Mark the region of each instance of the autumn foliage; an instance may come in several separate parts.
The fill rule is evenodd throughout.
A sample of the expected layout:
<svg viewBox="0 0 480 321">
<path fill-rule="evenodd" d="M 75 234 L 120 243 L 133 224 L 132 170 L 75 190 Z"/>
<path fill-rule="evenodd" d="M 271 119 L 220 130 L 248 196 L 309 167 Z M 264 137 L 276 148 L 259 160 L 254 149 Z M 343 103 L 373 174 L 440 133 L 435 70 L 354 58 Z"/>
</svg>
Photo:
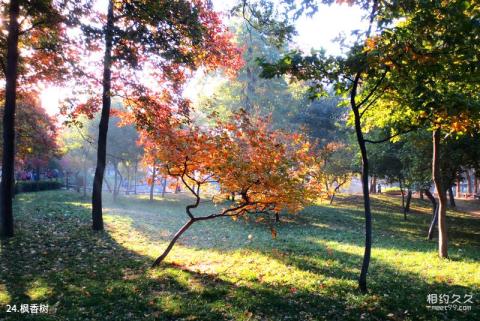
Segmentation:
<svg viewBox="0 0 480 321">
<path fill-rule="evenodd" d="M 254 119 L 242 111 L 234 114 L 228 121 L 215 120 L 213 127 L 199 126 L 182 117 L 172 117 L 168 123 L 143 131 L 143 141 L 148 158 L 157 160 L 163 174 L 179 178 L 185 187 L 195 198 L 195 202 L 185 208 L 190 219 L 185 230 L 195 221 L 227 216 L 236 219 L 250 214 L 259 216 L 259 220 L 268 219 L 271 215 L 280 213 L 284 211 L 297 212 L 322 192 L 320 182 L 313 173 L 318 172 L 309 142 L 302 135 L 285 133 L 279 130 L 272 130 L 267 119 Z M 196 216 L 192 210 L 199 206 L 201 198 L 205 197 L 221 204 L 219 211 L 205 216 Z M 157 260 L 156 264 L 160 263 L 169 251 L 170 247 L 164 255 Z M 236 195 L 232 202 L 226 202 L 232 195 Z M 185 231 L 179 230 L 180 235 Z"/>
</svg>

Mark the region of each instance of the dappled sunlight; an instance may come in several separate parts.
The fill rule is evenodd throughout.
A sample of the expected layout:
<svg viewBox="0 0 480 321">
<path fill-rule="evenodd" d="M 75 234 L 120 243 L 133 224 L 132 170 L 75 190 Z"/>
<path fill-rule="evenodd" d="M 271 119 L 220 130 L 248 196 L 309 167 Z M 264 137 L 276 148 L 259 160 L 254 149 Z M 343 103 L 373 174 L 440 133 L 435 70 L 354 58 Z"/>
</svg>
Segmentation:
<svg viewBox="0 0 480 321">
<path fill-rule="evenodd" d="M 45 299 L 51 295 L 53 291 L 52 287 L 48 285 L 47 281 L 41 278 L 40 278 L 27 285 L 28 289 L 26 293 L 30 298 L 31 300 L 35 301 L 39 301 Z"/>
<path fill-rule="evenodd" d="M 10 303 L 11 299 L 11 295 L 9 293 L 6 285 L 2 283 L 0 283 L 0 304 L 4 304 L 3 305 Z"/>
<path fill-rule="evenodd" d="M 266 284 L 290 286 L 312 290 L 319 290 L 318 286 L 324 281 L 334 277 L 313 272 L 285 263 L 285 258 L 288 254 L 275 250 L 268 254 L 263 254 L 257 250 L 246 248 L 239 246 L 236 250 L 223 251 L 210 248 L 203 249 L 197 248 L 192 248 L 187 245 L 192 242 L 180 239 L 166 259 L 166 262 L 187 270 L 199 273 L 213 274 L 227 277 L 235 282 L 261 282 Z M 132 219 L 119 216 L 107 215 L 105 219 L 107 230 L 115 241 L 131 251 L 154 259 L 161 254 L 167 243 L 152 239 L 146 234 L 134 228 Z M 327 265 L 339 264 L 337 262 L 327 261 Z M 158 232 L 162 234 L 169 234 L 164 230 Z M 155 276 L 154 272 L 149 275 Z"/>
<path fill-rule="evenodd" d="M 458 264 L 455 260 L 443 259 L 439 258 L 434 249 L 428 252 L 422 250 L 418 251 L 411 249 L 408 251 L 401 250 L 393 246 L 390 248 L 384 246 L 378 247 L 373 246 L 372 255 L 374 264 L 382 263 L 402 273 L 417 274 L 427 281 L 432 283 L 437 282 L 445 282 L 449 284 L 469 287 L 480 285 L 480 271 L 478 262 L 462 262 L 462 268 L 458 270 Z M 321 244 L 326 247 L 335 248 L 335 251 L 360 256 L 364 249 L 362 246 L 334 241 L 329 241 L 312 239 L 311 241 Z M 461 250 L 454 253 L 456 254 L 461 255 Z M 373 267 L 371 273 L 376 273 Z"/>
</svg>

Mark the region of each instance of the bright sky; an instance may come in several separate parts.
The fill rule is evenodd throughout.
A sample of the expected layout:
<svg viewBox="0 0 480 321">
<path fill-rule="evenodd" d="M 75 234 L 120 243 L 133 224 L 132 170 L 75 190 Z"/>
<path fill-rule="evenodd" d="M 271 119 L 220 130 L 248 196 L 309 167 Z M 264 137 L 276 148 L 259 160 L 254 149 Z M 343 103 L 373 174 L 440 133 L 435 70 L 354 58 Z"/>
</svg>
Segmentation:
<svg viewBox="0 0 480 321">
<path fill-rule="evenodd" d="M 358 28 L 365 29 L 365 22 L 360 19 L 364 13 L 359 7 L 352 7 L 345 5 L 321 6 L 316 14 L 312 18 L 303 17 L 298 20 L 296 24 L 298 35 L 295 39 L 295 42 L 299 48 L 307 52 L 312 48 L 317 49 L 324 48 L 328 54 L 337 55 L 341 53 L 341 49 L 339 43 L 334 42 L 334 39 L 341 34 L 349 35 L 353 30 Z M 55 87 L 49 87 L 42 91 L 41 97 L 42 105 L 50 115 L 58 114 L 59 102 L 69 91 L 68 89 Z M 214 84 L 208 88 L 204 86 L 201 88 L 196 87 L 199 81 L 194 81 L 194 85 L 187 89 L 189 96 L 201 91 L 204 93 L 213 91 Z M 228 10 L 232 3 L 232 0 L 213 0 L 216 11 L 223 11 Z"/>
</svg>

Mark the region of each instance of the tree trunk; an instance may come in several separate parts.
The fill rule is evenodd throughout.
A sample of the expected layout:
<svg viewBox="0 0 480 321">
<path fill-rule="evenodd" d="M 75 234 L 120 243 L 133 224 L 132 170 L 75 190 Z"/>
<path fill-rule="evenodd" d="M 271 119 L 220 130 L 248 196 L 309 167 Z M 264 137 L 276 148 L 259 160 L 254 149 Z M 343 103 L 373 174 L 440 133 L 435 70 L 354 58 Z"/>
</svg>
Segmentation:
<svg viewBox="0 0 480 321">
<path fill-rule="evenodd" d="M 456 207 L 456 205 L 455 201 L 452 187 L 451 186 L 448 188 L 448 192 L 450 204 L 451 207 Z"/>
<path fill-rule="evenodd" d="M 138 163 L 139 162 L 135 161 L 134 174 L 134 193 L 136 196 L 137 192 L 137 175 L 138 167 Z"/>
<path fill-rule="evenodd" d="M 478 179 L 477 174 L 475 171 L 474 182 L 474 194 L 478 194 Z"/>
<path fill-rule="evenodd" d="M 431 223 L 429 227 L 428 236 L 428 240 L 432 240 L 433 238 L 435 226 L 437 225 L 438 219 L 438 214 L 439 208 L 436 203 L 433 212 L 433 214 Z"/>
<path fill-rule="evenodd" d="M 113 0 L 109 0 L 108 6 L 107 21 L 105 32 L 105 45 L 103 79 L 102 83 L 103 87 L 102 104 L 101 118 L 100 118 L 98 142 L 97 157 L 97 165 L 94 178 L 92 197 L 92 226 L 93 230 L 103 230 L 102 201 L 102 186 L 106 163 L 106 154 L 107 136 L 111 102 L 111 74 L 112 52 L 112 43 L 114 23 L 113 6 Z"/>
<path fill-rule="evenodd" d="M 404 191 L 403 186 L 401 179 L 399 181 L 399 185 L 401 193 L 402 201 L 402 207 L 404 214 L 404 220 L 407 220 L 406 212 L 405 199 Z"/>
<path fill-rule="evenodd" d="M 162 187 L 162 199 L 165 196 L 167 183 L 167 176 L 164 176 Z"/>
<path fill-rule="evenodd" d="M 107 179 L 104 177 L 104 181 L 107 188 L 110 193 L 113 193 L 113 191 Z"/>
<path fill-rule="evenodd" d="M 432 220 L 428 233 L 428 238 L 430 241 L 433 237 L 433 232 L 434 228 L 437 223 L 438 213 L 437 209 L 438 211 L 437 203 L 434 197 L 428 189 L 425 189 L 425 194 L 432 204 Z"/>
<path fill-rule="evenodd" d="M 377 193 L 377 180 L 376 176 L 374 176 L 371 178 L 370 189 L 370 193 L 374 193 L 373 194 Z"/>
<path fill-rule="evenodd" d="M 118 174 L 117 166 L 118 166 L 116 162 L 113 163 L 114 169 L 114 176 L 113 193 L 113 200 L 115 201 L 117 197 L 118 193 L 117 180 L 117 172 Z"/>
<path fill-rule="evenodd" d="M 86 198 L 87 192 L 87 169 L 86 160 L 86 156 L 84 156 L 83 169 L 84 178 L 83 191 L 83 197 Z"/>
<path fill-rule="evenodd" d="M 406 203 L 405 208 L 405 213 L 406 213 L 410 212 L 410 208 L 412 196 L 412 192 L 409 188 L 407 195 Z"/>
<path fill-rule="evenodd" d="M 419 194 L 421 194 L 419 196 L 421 200 L 424 200 L 424 194 L 423 190 L 420 190 Z"/>
<path fill-rule="evenodd" d="M 187 223 L 180 228 L 174 236 L 165 250 L 162 254 L 162 255 L 157 258 L 152 265 L 152 267 L 155 267 L 159 265 L 165 258 L 169 253 L 179 238 L 195 221 L 194 219 L 190 219 Z"/>
<path fill-rule="evenodd" d="M 359 288 L 363 293 L 367 292 L 367 276 L 371 253 L 372 239 L 372 219 L 371 214 L 368 178 L 369 178 L 369 167 L 367 151 L 361 125 L 360 114 L 355 99 L 356 99 L 358 83 L 360 79 L 360 73 L 357 72 L 350 95 L 350 103 L 354 116 L 355 130 L 358 144 L 361 152 L 362 164 L 362 171 L 361 175 L 363 196 L 364 198 L 365 233 L 365 244 L 364 255 L 360 274 L 358 282 Z"/>
<path fill-rule="evenodd" d="M 0 236 L 5 237 L 12 237 L 14 234 L 12 202 L 13 194 L 12 185 L 14 181 L 14 170 L 15 150 L 14 151 L 16 96 L 19 51 L 18 50 L 19 28 L 18 18 L 19 18 L 19 0 L 11 0 L 9 8 L 9 21 L 7 41 L 7 48 L 5 78 L 5 100 L 3 122 L 3 145 L 2 168 L 2 175 L 0 187 L 1 209 L 1 217 Z"/>
<path fill-rule="evenodd" d="M 433 180 L 437 190 L 438 196 L 438 220 L 439 242 L 439 246 L 438 251 L 440 257 L 444 258 L 448 257 L 448 239 L 446 221 L 446 207 L 447 203 L 446 190 L 444 186 L 440 172 L 440 135 L 441 133 L 439 127 L 433 131 L 433 147 L 432 168 L 432 172 Z"/>
<path fill-rule="evenodd" d="M 156 163 L 154 162 L 152 170 L 152 180 L 150 190 L 150 196 L 149 200 L 153 202 L 154 190 L 156 175 Z"/>
<path fill-rule="evenodd" d="M 461 188 L 461 184 L 460 186 L 461 181 L 460 178 L 457 178 L 456 183 L 456 197 L 459 198 L 460 198 Z"/>
<path fill-rule="evenodd" d="M 470 170 L 467 170 L 466 173 L 467 188 L 467 192 L 468 194 L 472 194 L 472 186 L 471 181 Z"/>
</svg>

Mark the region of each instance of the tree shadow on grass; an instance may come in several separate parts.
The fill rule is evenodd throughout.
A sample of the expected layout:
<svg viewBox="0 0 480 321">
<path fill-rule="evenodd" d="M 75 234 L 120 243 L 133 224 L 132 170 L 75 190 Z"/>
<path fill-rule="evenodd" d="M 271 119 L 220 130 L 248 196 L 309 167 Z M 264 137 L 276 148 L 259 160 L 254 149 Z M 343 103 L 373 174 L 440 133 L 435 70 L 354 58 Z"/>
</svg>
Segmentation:
<svg viewBox="0 0 480 321">
<path fill-rule="evenodd" d="M 215 274 L 201 273 L 181 265 L 165 264 L 152 271 L 148 267 L 153 259 L 129 250 L 119 244 L 107 233 L 95 233 L 90 230 L 90 213 L 84 206 L 76 205 L 76 196 L 64 193 L 59 197 L 49 192 L 22 196 L 17 202 L 22 206 L 16 208 L 16 238 L 1 242 L 0 284 L 9 296 L 8 304 L 47 303 L 55 313 L 35 316 L 35 320 L 360 320 L 386 320 L 389 313 L 393 313 L 393 320 L 442 320 L 447 319 L 468 320 L 479 319 L 478 310 L 463 314 L 459 312 L 436 313 L 426 310 L 426 294 L 431 293 L 469 293 L 471 289 L 443 282 L 425 283 L 420 277 L 399 271 L 379 261 L 372 261 L 372 269 L 383 272 L 370 281 L 371 295 L 361 295 L 355 289 L 355 268 L 361 257 L 332 249 L 312 241 L 304 247 L 286 245 L 281 250 L 286 253 L 272 253 L 273 247 L 258 247 L 254 244 L 236 244 L 240 248 L 244 245 L 283 263 L 286 268 L 290 266 L 324 276 L 323 282 L 306 287 L 298 285 L 303 280 L 289 280 L 285 283 L 262 280 L 260 275 L 256 279 L 232 278 L 226 273 Z M 0 317 L 6 320 L 28 320 L 25 314 L 7 314 L 3 308 Z M 320 261 L 330 261 L 332 269 L 319 266 Z M 312 259 L 312 251 L 318 251 L 317 260 Z M 258 241 L 267 241 L 261 236 Z"/>
</svg>

